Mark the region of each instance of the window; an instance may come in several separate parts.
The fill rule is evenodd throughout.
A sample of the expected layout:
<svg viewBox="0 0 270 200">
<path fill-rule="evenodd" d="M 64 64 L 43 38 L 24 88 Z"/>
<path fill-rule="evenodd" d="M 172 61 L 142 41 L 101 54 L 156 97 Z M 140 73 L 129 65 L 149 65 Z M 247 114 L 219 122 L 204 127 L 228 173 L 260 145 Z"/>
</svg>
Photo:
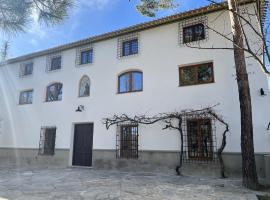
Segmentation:
<svg viewBox="0 0 270 200">
<path fill-rule="evenodd" d="M 61 61 L 62 57 L 60 56 L 53 56 L 55 57 L 51 57 L 50 63 L 48 71 L 52 71 L 61 69 Z"/>
<path fill-rule="evenodd" d="M 24 91 L 20 92 L 19 103 L 20 105 L 27 104 L 32 104 L 33 98 L 33 90 L 26 90 L 28 91 Z"/>
<path fill-rule="evenodd" d="M 41 130 L 40 140 L 39 147 L 39 155 L 54 155 L 55 151 L 55 147 L 56 133 L 56 127 L 42 127 Z"/>
<path fill-rule="evenodd" d="M 118 78 L 118 93 L 122 93 L 133 92 L 142 91 L 143 87 L 143 76 L 142 72 L 136 71 L 130 71 L 132 72 L 128 72 L 121 74 Z"/>
<path fill-rule="evenodd" d="M 122 56 L 127 56 L 131 55 L 138 54 L 138 40 L 137 38 L 135 39 L 130 40 L 126 41 L 123 41 L 122 46 Z"/>
<path fill-rule="evenodd" d="M 31 75 L 33 72 L 33 62 L 29 62 L 31 63 L 25 63 L 21 65 L 20 72 L 20 76 L 22 77 Z"/>
<path fill-rule="evenodd" d="M 180 86 L 194 85 L 199 84 L 212 83 L 214 82 L 214 78 L 213 63 L 207 63 L 205 64 L 195 65 L 191 66 L 181 67 L 179 69 L 180 82 Z"/>
<path fill-rule="evenodd" d="M 201 24 L 198 24 L 186 27 L 183 28 L 183 43 L 188 43 L 196 41 L 203 40 L 205 39 L 205 29 L 204 24 L 200 23 Z"/>
<path fill-rule="evenodd" d="M 93 57 L 93 49 L 88 50 L 82 51 L 80 57 L 81 55 L 80 63 L 81 65 L 85 64 L 92 63 Z"/>
<path fill-rule="evenodd" d="M 80 81 L 79 86 L 79 97 L 85 97 L 90 96 L 90 80 L 88 76 L 83 76 Z"/>
<path fill-rule="evenodd" d="M 61 101 L 62 99 L 62 90 L 63 86 L 62 83 L 54 83 L 52 84 L 47 87 L 46 94 L 46 101 L 48 102 L 57 101 Z"/>
<path fill-rule="evenodd" d="M 189 120 L 187 121 L 188 141 L 188 154 L 190 159 L 207 160 L 212 160 L 213 158 L 213 146 L 212 133 L 211 120 L 209 119 L 197 119 L 195 120 Z"/>
<path fill-rule="evenodd" d="M 118 140 L 119 145 L 116 147 L 118 148 L 117 151 L 118 151 L 117 156 L 119 158 L 133 159 L 137 159 L 138 157 L 138 125 L 124 125 L 120 126 L 120 135 L 118 135 Z"/>
</svg>

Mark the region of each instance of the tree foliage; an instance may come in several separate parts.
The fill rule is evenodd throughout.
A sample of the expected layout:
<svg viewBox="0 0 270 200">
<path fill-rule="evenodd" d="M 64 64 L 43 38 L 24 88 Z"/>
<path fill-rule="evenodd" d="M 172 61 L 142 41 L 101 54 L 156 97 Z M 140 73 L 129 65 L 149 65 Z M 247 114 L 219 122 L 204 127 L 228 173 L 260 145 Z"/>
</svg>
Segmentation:
<svg viewBox="0 0 270 200">
<path fill-rule="evenodd" d="M 44 23 L 47 25 L 54 25 L 58 23 L 63 21 L 67 16 L 68 10 L 74 5 L 72 0 L 0 0 L 0 30 L 7 34 L 14 34 L 25 31 L 29 24 L 33 21 L 33 17 L 36 16 L 39 23 Z"/>
<path fill-rule="evenodd" d="M 175 0 L 141 0 L 139 5 L 137 5 L 137 10 L 143 15 L 151 17 L 155 17 L 157 12 L 160 10 L 167 9 L 169 9 L 176 8 L 178 5 Z"/>
</svg>

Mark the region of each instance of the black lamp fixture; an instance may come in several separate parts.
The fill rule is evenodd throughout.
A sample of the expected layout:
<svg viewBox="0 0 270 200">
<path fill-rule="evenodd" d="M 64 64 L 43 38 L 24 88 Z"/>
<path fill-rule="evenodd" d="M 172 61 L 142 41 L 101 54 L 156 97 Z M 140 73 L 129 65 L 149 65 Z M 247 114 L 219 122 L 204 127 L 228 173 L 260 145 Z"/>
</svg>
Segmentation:
<svg viewBox="0 0 270 200">
<path fill-rule="evenodd" d="M 266 95 L 264 89 L 262 87 L 260 90 L 260 94 L 261 96 L 265 96 Z"/>
<path fill-rule="evenodd" d="M 270 129 L 270 122 L 269 122 L 267 130 L 269 131 Z"/>
<path fill-rule="evenodd" d="M 79 105 L 75 112 L 80 112 L 84 111 L 84 106 L 83 105 Z"/>
</svg>

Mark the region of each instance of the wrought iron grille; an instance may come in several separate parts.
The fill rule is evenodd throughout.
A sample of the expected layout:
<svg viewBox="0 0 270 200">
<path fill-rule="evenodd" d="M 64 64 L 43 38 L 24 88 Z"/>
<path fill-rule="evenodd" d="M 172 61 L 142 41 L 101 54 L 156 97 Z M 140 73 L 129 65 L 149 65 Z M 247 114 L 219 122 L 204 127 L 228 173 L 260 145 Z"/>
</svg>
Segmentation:
<svg viewBox="0 0 270 200">
<path fill-rule="evenodd" d="M 41 130 L 39 146 L 39 155 L 54 155 L 55 151 L 55 147 L 56 133 L 56 127 L 42 127 Z"/>
<path fill-rule="evenodd" d="M 182 128 L 183 130 L 183 163 L 218 163 L 217 153 L 216 124 L 216 119 L 209 115 L 205 113 L 198 113 L 194 114 L 190 114 L 183 116 Z"/>
<path fill-rule="evenodd" d="M 119 159 L 123 158 L 124 159 L 138 159 L 138 124 L 122 124 L 117 126 L 116 145 L 116 158 Z"/>
</svg>

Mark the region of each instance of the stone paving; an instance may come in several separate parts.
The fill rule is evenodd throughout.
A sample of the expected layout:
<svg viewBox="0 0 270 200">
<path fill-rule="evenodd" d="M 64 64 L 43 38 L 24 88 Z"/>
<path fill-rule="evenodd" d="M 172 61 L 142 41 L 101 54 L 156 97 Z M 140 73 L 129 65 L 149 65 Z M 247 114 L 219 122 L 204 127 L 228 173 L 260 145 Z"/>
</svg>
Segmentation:
<svg viewBox="0 0 270 200">
<path fill-rule="evenodd" d="M 57 169 L 42 169 L 12 168 L 2 167 L 0 170 L 0 200 L 44 200 L 42 199 L 51 200 L 104 200 L 170 200 L 257 200 L 255 193 L 242 187 L 240 179 L 218 179 L 202 177 L 175 176 L 172 172 L 136 172 L 108 171 L 88 169 L 71 168 Z"/>
</svg>

